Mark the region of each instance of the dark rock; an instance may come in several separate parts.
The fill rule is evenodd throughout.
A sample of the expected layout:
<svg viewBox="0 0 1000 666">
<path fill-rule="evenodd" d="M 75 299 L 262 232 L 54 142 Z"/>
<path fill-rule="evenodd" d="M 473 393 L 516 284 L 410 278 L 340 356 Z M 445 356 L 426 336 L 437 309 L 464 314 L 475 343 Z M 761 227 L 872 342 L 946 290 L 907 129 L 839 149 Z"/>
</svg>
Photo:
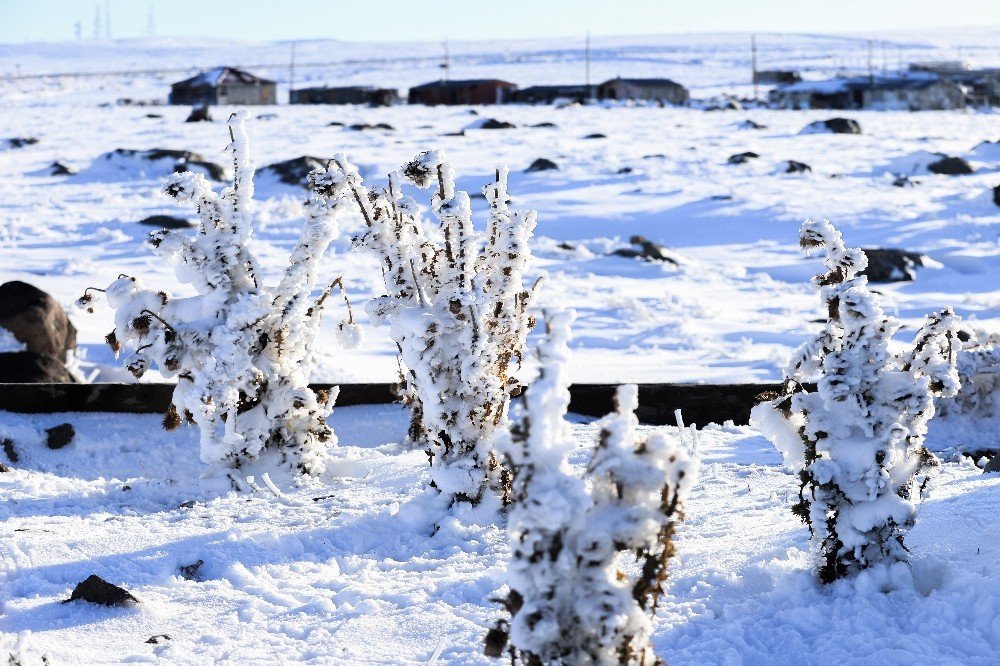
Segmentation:
<svg viewBox="0 0 1000 666">
<path fill-rule="evenodd" d="M 200 559 L 191 564 L 180 566 L 178 570 L 181 576 L 182 577 L 187 580 L 192 581 L 198 580 L 200 568 L 204 565 L 204 561 Z"/>
<path fill-rule="evenodd" d="M 920 182 L 910 179 L 908 175 L 899 175 L 895 177 L 892 183 L 893 186 L 902 188 L 909 187 L 916 187 L 914 186 Z"/>
<path fill-rule="evenodd" d="M 0 353 L 0 383 L 75 383 L 76 381 L 69 372 L 62 361 L 50 355 L 29 351 L 7 352 Z"/>
<path fill-rule="evenodd" d="M 628 174 L 632 173 L 634 169 L 631 167 L 626 167 L 628 166 L 618 169 L 617 174 Z"/>
<path fill-rule="evenodd" d="M 4 464 L 0 462 L 0 473 L 8 473 L 10 472 L 10 468 Z"/>
<path fill-rule="evenodd" d="M 25 344 L 28 351 L 47 354 L 60 359 L 65 357 L 66 351 L 75 349 L 77 332 L 62 306 L 51 296 L 31 285 L 20 281 L 11 281 L 0 286 L 0 326 L 10 331 L 16 339 Z"/>
<path fill-rule="evenodd" d="M 163 117 L 161 114 L 153 113 L 147 113 L 144 117 L 151 119 L 159 119 Z"/>
<path fill-rule="evenodd" d="M 19 149 L 29 145 L 37 144 L 39 140 L 34 137 L 15 137 L 4 140 L 8 148 L 13 149 Z"/>
<path fill-rule="evenodd" d="M 807 164 L 792 160 L 788 160 L 786 169 L 784 173 L 803 173 L 812 171 L 811 167 Z"/>
<path fill-rule="evenodd" d="M 545 158 L 538 158 L 532 162 L 526 170 L 525 168 L 525 173 L 530 173 L 551 170 L 558 170 L 557 164 Z"/>
<path fill-rule="evenodd" d="M 55 450 L 63 448 L 72 442 L 75 436 L 75 429 L 70 423 L 65 423 L 53 427 L 46 430 L 46 446 L 50 449 Z"/>
<path fill-rule="evenodd" d="M 821 121 L 830 132 L 840 134 L 861 134 L 862 130 L 860 124 L 854 119 L 843 118 L 838 117 Z"/>
<path fill-rule="evenodd" d="M 568 251 L 576 251 L 576 246 L 566 242 L 561 242 L 556 246 L 560 249 Z"/>
<path fill-rule="evenodd" d="M 958 157 L 947 156 L 939 160 L 930 164 L 927 167 L 931 173 L 946 175 L 965 175 L 974 173 L 974 169 L 965 159 Z"/>
<path fill-rule="evenodd" d="M 993 189 L 993 200 L 996 205 L 1000 207 L 1000 184 Z"/>
<path fill-rule="evenodd" d="M 886 248 L 861 248 L 868 259 L 868 266 L 862 274 L 866 275 L 870 282 L 879 282 L 886 283 L 915 280 L 916 268 L 924 266 L 923 255 L 898 249 Z"/>
<path fill-rule="evenodd" d="M 499 121 L 492 118 L 487 118 L 477 125 L 477 129 L 493 130 L 498 129 L 505 129 L 516 128 L 516 125 L 512 123 L 504 121 Z"/>
<path fill-rule="evenodd" d="M 605 134 L 601 133 L 593 133 L 587 135 L 582 138 L 587 139 L 600 139 L 607 138 Z"/>
<path fill-rule="evenodd" d="M 460 130 L 455 132 L 444 133 L 443 136 L 465 136 L 465 134 L 464 130 Z"/>
<path fill-rule="evenodd" d="M 138 599 L 124 589 L 109 583 L 96 575 L 92 575 L 75 587 L 70 598 L 63 602 L 66 603 L 77 600 L 81 600 L 108 606 L 128 606 L 138 603 Z"/>
<path fill-rule="evenodd" d="M 651 159 L 665 159 L 665 155 L 663 154 L 647 154 L 649 155 L 645 155 L 641 158 L 644 160 Z"/>
<path fill-rule="evenodd" d="M 986 465 L 983 470 L 983 473 L 993 473 L 1000 472 L 1000 454 L 993 456 Z"/>
<path fill-rule="evenodd" d="M 343 127 L 345 124 L 343 122 L 337 121 L 332 121 L 326 126 L 338 126 Z"/>
<path fill-rule="evenodd" d="M 727 161 L 730 164 L 742 164 L 747 162 L 752 159 L 756 159 L 760 157 L 756 152 L 748 151 L 743 153 L 731 155 Z"/>
<path fill-rule="evenodd" d="M 166 634 L 162 634 L 158 635 L 155 635 L 146 640 L 145 643 L 150 644 L 158 644 L 167 641 L 171 640 L 170 636 Z"/>
<path fill-rule="evenodd" d="M 55 176 L 68 175 L 73 175 L 77 173 L 77 170 L 59 161 L 54 161 L 48 168 L 50 174 Z"/>
<path fill-rule="evenodd" d="M 190 228 L 196 226 L 193 221 L 178 217 L 169 215 L 155 215 L 144 218 L 137 223 L 162 229 L 175 229 Z"/>
<path fill-rule="evenodd" d="M 185 150 L 165 149 L 137 150 L 120 148 L 103 155 L 105 159 L 110 160 L 117 157 L 124 158 L 136 158 L 150 161 L 165 160 L 174 160 L 173 172 L 189 171 L 192 167 L 199 167 L 205 170 L 211 179 L 219 181 L 224 179 L 226 174 L 224 168 L 218 164 L 208 161 L 200 154 Z"/>
<path fill-rule="evenodd" d="M 733 199 L 733 196 L 729 194 L 719 194 L 715 195 L 711 195 L 710 199 L 720 201 L 728 201 Z"/>
<path fill-rule="evenodd" d="M 741 122 L 738 126 L 741 129 L 748 129 L 759 130 L 766 129 L 767 126 L 750 119 L 748 119 Z"/>
<path fill-rule="evenodd" d="M 11 463 L 19 463 L 20 457 L 15 448 L 12 440 L 6 437 L 0 444 L 6 456 Z"/>
<path fill-rule="evenodd" d="M 192 108 L 192 110 L 187 118 L 185 122 L 210 122 L 213 120 L 209 111 L 209 107 L 205 106 L 197 106 Z"/>
<path fill-rule="evenodd" d="M 532 125 L 532 127 L 537 128 L 555 128 L 558 126 L 551 122 L 543 122 Z"/>
<path fill-rule="evenodd" d="M 635 247 L 629 248 L 622 248 L 612 252 L 613 255 L 631 258 L 639 258 L 646 261 L 666 262 L 675 265 L 679 265 L 677 260 L 670 256 L 668 249 L 666 247 L 648 240 L 642 236 L 636 235 L 629 238 L 629 242 Z"/>
<path fill-rule="evenodd" d="M 273 120 L 278 118 L 278 114 L 274 113 L 263 113 L 256 116 L 256 120 L 262 120 L 266 121 Z"/>
<path fill-rule="evenodd" d="M 379 129 L 392 131 L 396 128 L 386 123 L 366 124 L 368 123 L 357 123 L 349 126 L 349 128 L 356 131 L 360 131 L 374 129 Z"/>
<path fill-rule="evenodd" d="M 302 156 L 288 160 L 272 164 L 262 168 L 261 172 L 269 173 L 277 177 L 280 182 L 291 185 L 297 185 L 305 187 L 308 174 L 315 169 L 322 169 L 326 167 L 327 160 L 312 156 Z"/>
</svg>

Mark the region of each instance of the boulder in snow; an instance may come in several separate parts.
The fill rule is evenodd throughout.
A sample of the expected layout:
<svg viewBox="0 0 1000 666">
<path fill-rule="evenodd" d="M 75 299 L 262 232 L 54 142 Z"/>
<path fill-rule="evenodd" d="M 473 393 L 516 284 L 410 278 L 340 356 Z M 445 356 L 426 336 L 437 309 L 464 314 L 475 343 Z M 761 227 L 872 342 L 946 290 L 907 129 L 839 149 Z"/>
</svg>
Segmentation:
<svg viewBox="0 0 1000 666">
<path fill-rule="evenodd" d="M 350 129 L 357 131 L 362 131 L 375 129 L 379 129 L 389 131 L 394 131 L 394 127 L 386 123 L 378 123 L 374 124 L 362 123 L 357 123 L 349 126 Z"/>
<path fill-rule="evenodd" d="M 964 158 L 949 156 L 945 156 L 937 161 L 933 162 L 927 166 L 929 171 L 936 174 L 949 175 L 965 175 L 975 173 L 972 167 Z"/>
<path fill-rule="evenodd" d="M 551 170 L 558 170 L 558 165 L 552 161 L 545 158 L 537 158 L 525 169 L 525 173 L 530 173 Z"/>
<path fill-rule="evenodd" d="M 191 111 L 185 122 L 191 123 L 192 122 L 210 122 L 213 120 L 210 114 L 209 107 L 207 106 L 194 106 Z"/>
<path fill-rule="evenodd" d="M 61 449 L 72 442 L 75 436 L 75 428 L 69 423 L 64 423 L 45 430 L 46 434 L 46 447 L 53 450 Z"/>
<path fill-rule="evenodd" d="M 39 140 L 34 137 L 13 137 L 0 141 L 0 145 L 8 149 L 19 149 L 29 145 L 37 144 Z"/>
<path fill-rule="evenodd" d="M 871 282 L 887 283 L 905 281 L 913 281 L 916 276 L 916 268 L 924 266 L 926 258 L 922 254 L 893 248 L 861 248 L 868 260 L 868 266 L 862 274 L 866 275 Z"/>
<path fill-rule="evenodd" d="M 1000 207 L 1000 185 L 997 185 L 993 190 L 993 200 L 996 205 Z"/>
<path fill-rule="evenodd" d="M 47 168 L 48 174 L 55 176 L 73 175 L 77 173 L 76 169 L 60 161 L 55 161 Z"/>
<path fill-rule="evenodd" d="M 313 156 L 302 156 L 266 166 L 260 170 L 261 175 L 268 174 L 285 184 L 305 187 L 308 174 L 313 170 L 326 168 L 327 160 Z"/>
<path fill-rule="evenodd" d="M 843 134 L 861 134 L 862 130 L 860 125 L 856 120 L 838 117 L 811 123 L 801 130 L 800 134 L 832 133 Z"/>
<path fill-rule="evenodd" d="M 647 261 L 664 262 L 679 266 L 679 263 L 670 253 L 668 249 L 664 246 L 649 240 L 642 236 L 634 235 L 628 240 L 633 247 L 627 248 L 621 248 L 612 252 L 612 255 L 633 258 L 637 258 Z"/>
<path fill-rule="evenodd" d="M 58 358 L 64 358 L 67 351 L 75 348 L 77 332 L 62 306 L 49 294 L 29 284 L 18 281 L 12 281 L 0 285 L 0 327 L 10 331 L 18 341 L 24 343 L 28 351 L 49 355 Z"/>
<path fill-rule="evenodd" d="M 174 172 L 197 171 L 214 180 L 223 180 L 226 176 L 224 167 L 207 160 L 200 154 L 185 150 L 165 149 L 135 150 L 119 148 L 99 156 L 86 171 L 80 174 L 98 180 L 113 180 L 121 178 L 162 178 Z"/>
<path fill-rule="evenodd" d="M 159 229 L 175 229 L 190 228 L 196 226 L 194 222 L 190 220 L 170 215 L 153 215 L 138 221 L 139 225 L 140 224 L 158 228 Z"/>
<path fill-rule="evenodd" d="M 746 119 L 737 125 L 738 129 L 745 130 L 759 130 L 766 129 L 766 125 L 759 123 L 751 119 Z"/>
<path fill-rule="evenodd" d="M 75 383 L 76 381 L 66 368 L 62 361 L 50 355 L 30 351 L 0 352 L 0 383 Z"/>
<path fill-rule="evenodd" d="M 788 160 L 786 163 L 785 173 L 804 173 L 812 171 L 811 166 L 805 163 L 792 160 Z"/>
<path fill-rule="evenodd" d="M 726 160 L 730 164 L 742 164 L 748 162 L 749 160 L 759 158 L 759 154 L 751 151 L 741 153 L 732 155 Z"/>
<path fill-rule="evenodd" d="M 129 606 L 138 603 L 138 599 L 126 590 L 110 583 L 95 575 L 91 575 L 84 581 L 78 584 L 74 589 L 70 598 L 63 602 L 66 603 L 77 600 L 81 600 L 97 604 L 109 606 Z"/>
<path fill-rule="evenodd" d="M 505 121 L 501 121 L 491 118 L 482 118 L 466 126 L 464 129 L 468 130 L 481 129 L 488 130 L 507 129 L 516 128 L 515 124 Z"/>
<path fill-rule="evenodd" d="M 582 138 L 587 139 L 601 139 L 606 138 L 606 135 L 602 133 L 593 133 L 587 135 Z"/>
</svg>

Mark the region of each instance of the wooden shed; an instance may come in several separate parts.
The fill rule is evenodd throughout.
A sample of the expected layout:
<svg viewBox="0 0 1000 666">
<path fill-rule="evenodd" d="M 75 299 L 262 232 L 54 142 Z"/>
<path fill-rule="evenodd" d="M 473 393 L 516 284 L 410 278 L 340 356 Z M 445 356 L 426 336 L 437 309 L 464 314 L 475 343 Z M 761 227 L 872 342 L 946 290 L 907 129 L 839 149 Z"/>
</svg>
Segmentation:
<svg viewBox="0 0 1000 666">
<path fill-rule="evenodd" d="M 598 86 L 598 98 L 605 100 L 656 100 L 675 105 L 681 105 L 686 104 L 689 98 L 689 92 L 684 86 L 666 78 L 619 78 L 606 81 Z"/>
<path fill-rule="evenodd" d="M 585 102 L 593 96 L 592 92 L 596 95 L 596 87 L 579 84 L 569 84 L 565 85 L 539 85 L 513 91 L 508 101 L 516 103 L 543 104 L 550 104 L 559 100 L 569 100 L 577 102 Z"/>
<path fill-rule="evenodd" d="M 439 105 L 466 105 L 499 104 L 504 103 L 517 88 L 515 84 L 497 79 L 476 79 L 474 80 L 441 80 L 427 83 L 410 88 L 408 97 L 411 104 Z"/>
<path fill-rule="evenodd" d="M 966 104 L 965 92 L 960 86 L 932 75 L 910 75 L 912 76 L 868 77 L 863 76 L 819 81 L 809 81 L 777 87 L 769 93 L 769 100 L 774 107 L 785 109 L 832 109 L 841 110 L 864 109 L 887 110 L 947 110 L 964 108 Z"/>
<path fill-rule="evenodd" d="M 277 103 L 277 85 L 275 81 L 261 78 L 243 70 L 231 67 L 218 67 L 201 73 L 194 77 L 172 84 L 169 99 L 169 104 L 194 106 L 223 105 L 268 105 Z"/>
<path fill-rule="evenodd" d="M 399 101 L 398 90 L 366 86 L 328 87 L 324 86 L 298 89 L 290 91 L 290 104 L 332 104 L 336 105 L 349 104 L 365 104 L 373 106 L 391 106 Z"/>
</svg>

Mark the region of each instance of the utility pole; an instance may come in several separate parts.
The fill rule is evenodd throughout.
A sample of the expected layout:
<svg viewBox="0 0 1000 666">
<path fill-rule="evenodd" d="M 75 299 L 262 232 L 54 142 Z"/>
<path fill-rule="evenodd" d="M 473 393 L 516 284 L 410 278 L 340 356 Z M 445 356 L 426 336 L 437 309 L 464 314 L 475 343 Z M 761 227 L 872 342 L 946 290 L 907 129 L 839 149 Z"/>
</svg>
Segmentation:
<svg viewBox="0 0 1000 666">
<path fill-rule="evenodd" d="M 869 83 L 873 85 L 874 83 L 874 40 L 868 40 L 868 67 Z"/>
<path fill-rule="evenodd" d="M 886 50 L 886 45 L 884 41 L 880 42 L 882 62 L 882 73 L 883 77 L 888 77 L 888 62 Z"/>
<path fill-rule="evenodd" d="M 756 37 L 753 33 L 751 36 L 751 55 L 752 73 L 753 95 L 754 101 L 757 101 L 759 97 L 759 89 L 758 91 L 759 82 Z"/>
<path fill-rule="evenodd" d="M 593 100 L 594 96 L 591 84 L 591 40 L 589 29 L 586 34 L 585 49 L 585 82 L 588 99 Z"/>
<path fill-rule="evenodd" d="M 112 38 L 111 25 L 111 21 L 110 0 L 105 0 L 105 33 L 106 39 L 110 40 Z"/>
<path fill-rule="evenodd" d="M 447 35 L 444 44 L 444 62 L 443 66 L 445 71 L 445 82 L 450 81 L 450 60 L 449 41 Z"/>
<path fill-rule="evenodd" d="M 293 40 L 291 44 L 291 50 L 289 72 L 289 104 L 294 103 L 292 98 L 295 76 L 295 50 L 296 44 Z"/>
<path fill-rule="evenodd" d="M 93 31 L 93 39 L 97 40 L 101 38 L 101 15 L 100 8 L 99 4 L 95 4 L 95 9 Z"/>
</svg>

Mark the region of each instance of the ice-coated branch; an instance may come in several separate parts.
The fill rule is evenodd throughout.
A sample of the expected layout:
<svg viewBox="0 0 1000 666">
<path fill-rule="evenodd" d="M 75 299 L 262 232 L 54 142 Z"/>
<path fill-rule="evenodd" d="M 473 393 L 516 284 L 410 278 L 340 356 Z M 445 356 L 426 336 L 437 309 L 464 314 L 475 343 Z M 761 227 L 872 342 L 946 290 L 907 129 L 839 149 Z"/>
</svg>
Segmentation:
<svg viewBox="0 0 1000 666">
<path fill-rule="evenodd" d="M 352 193 L 341 169 L 318 170 L 309 175 L 309 195 L 303 206 L 305 221 L 302 232 L 277 285 L 261 285 L 257 261 L 248 244 L 253 232 L 253 170 L 245 126 L 246 112 L 240 111 L 229 117 L 230 142 L 226 149 L 233 161 L 234 180 L 217 195 L 203 175 L 185 172 L 172 175 L 164 187 L 168 196 L 196 208 L 200 222 L 193 238 L 176 231 L 156 231 L 149 236 L 155 252 L 174 265 L 179 282 L 192 284 L 198 295 L 175 299 L 166 291 L 145 288 L 136 277 L 121 276 L 106 289 L 106 299 L 115 312 L 115 327 L 108 339 L 115 349 L 125 345 L 136 350 L 126 359 L 126 366 L 138 379 L 152 366 L 179 381 L 163 425 L 171 429 L 184 420 L 198 424 L 201 430 L 201 455 L 204 462 L 222 462 L 237 468 L 272 448 L 293 468 L 310 474 L 323 471 L 325 451 L 337 441 L 325 420 L 333 406 L 307 388 L 314 341 L 322 313 L 312 294 L 317 282 L 320 262 L 339 229 L 339 216 L 350 207 Z M 82 305 L 90 308 L 91 297 L 85 293 Z"/>
<path fill-rule="evenodd" d="M 958 390 L 955 337 L 958 319 L 950 308 L 929 316 L 908 352 L 894 355 L 888 345 L 900 326 L 898 320 L 885 314 L 862 274 L 866 262 L 861 250 L 846 248 L 839 233 L 828 221 L 807 221 L 801 229 L 801 244 L 805 250 L 822 250 L 826 271 L 815 278 L 829 316 L 822 332 L 796 352 L 785 371 L 785 394 L 754 408 L 752 420 L 785 456 L 786 463 L 800 473 L 799 501 L 793 509 L 809 526 L 820 561 L 819 576 L 824 583 L 869 571 L 893 582 L 909 556 L 903 539 L 915 520 L 915 502 L 927 482 L 927 470 L 936 460 L 922 445 L 929 421 L 934 414 L 934 398 L 953 396 Z M 813 380 L 818 385 L 814 392 L 802 386 Z"/>
</svg>

